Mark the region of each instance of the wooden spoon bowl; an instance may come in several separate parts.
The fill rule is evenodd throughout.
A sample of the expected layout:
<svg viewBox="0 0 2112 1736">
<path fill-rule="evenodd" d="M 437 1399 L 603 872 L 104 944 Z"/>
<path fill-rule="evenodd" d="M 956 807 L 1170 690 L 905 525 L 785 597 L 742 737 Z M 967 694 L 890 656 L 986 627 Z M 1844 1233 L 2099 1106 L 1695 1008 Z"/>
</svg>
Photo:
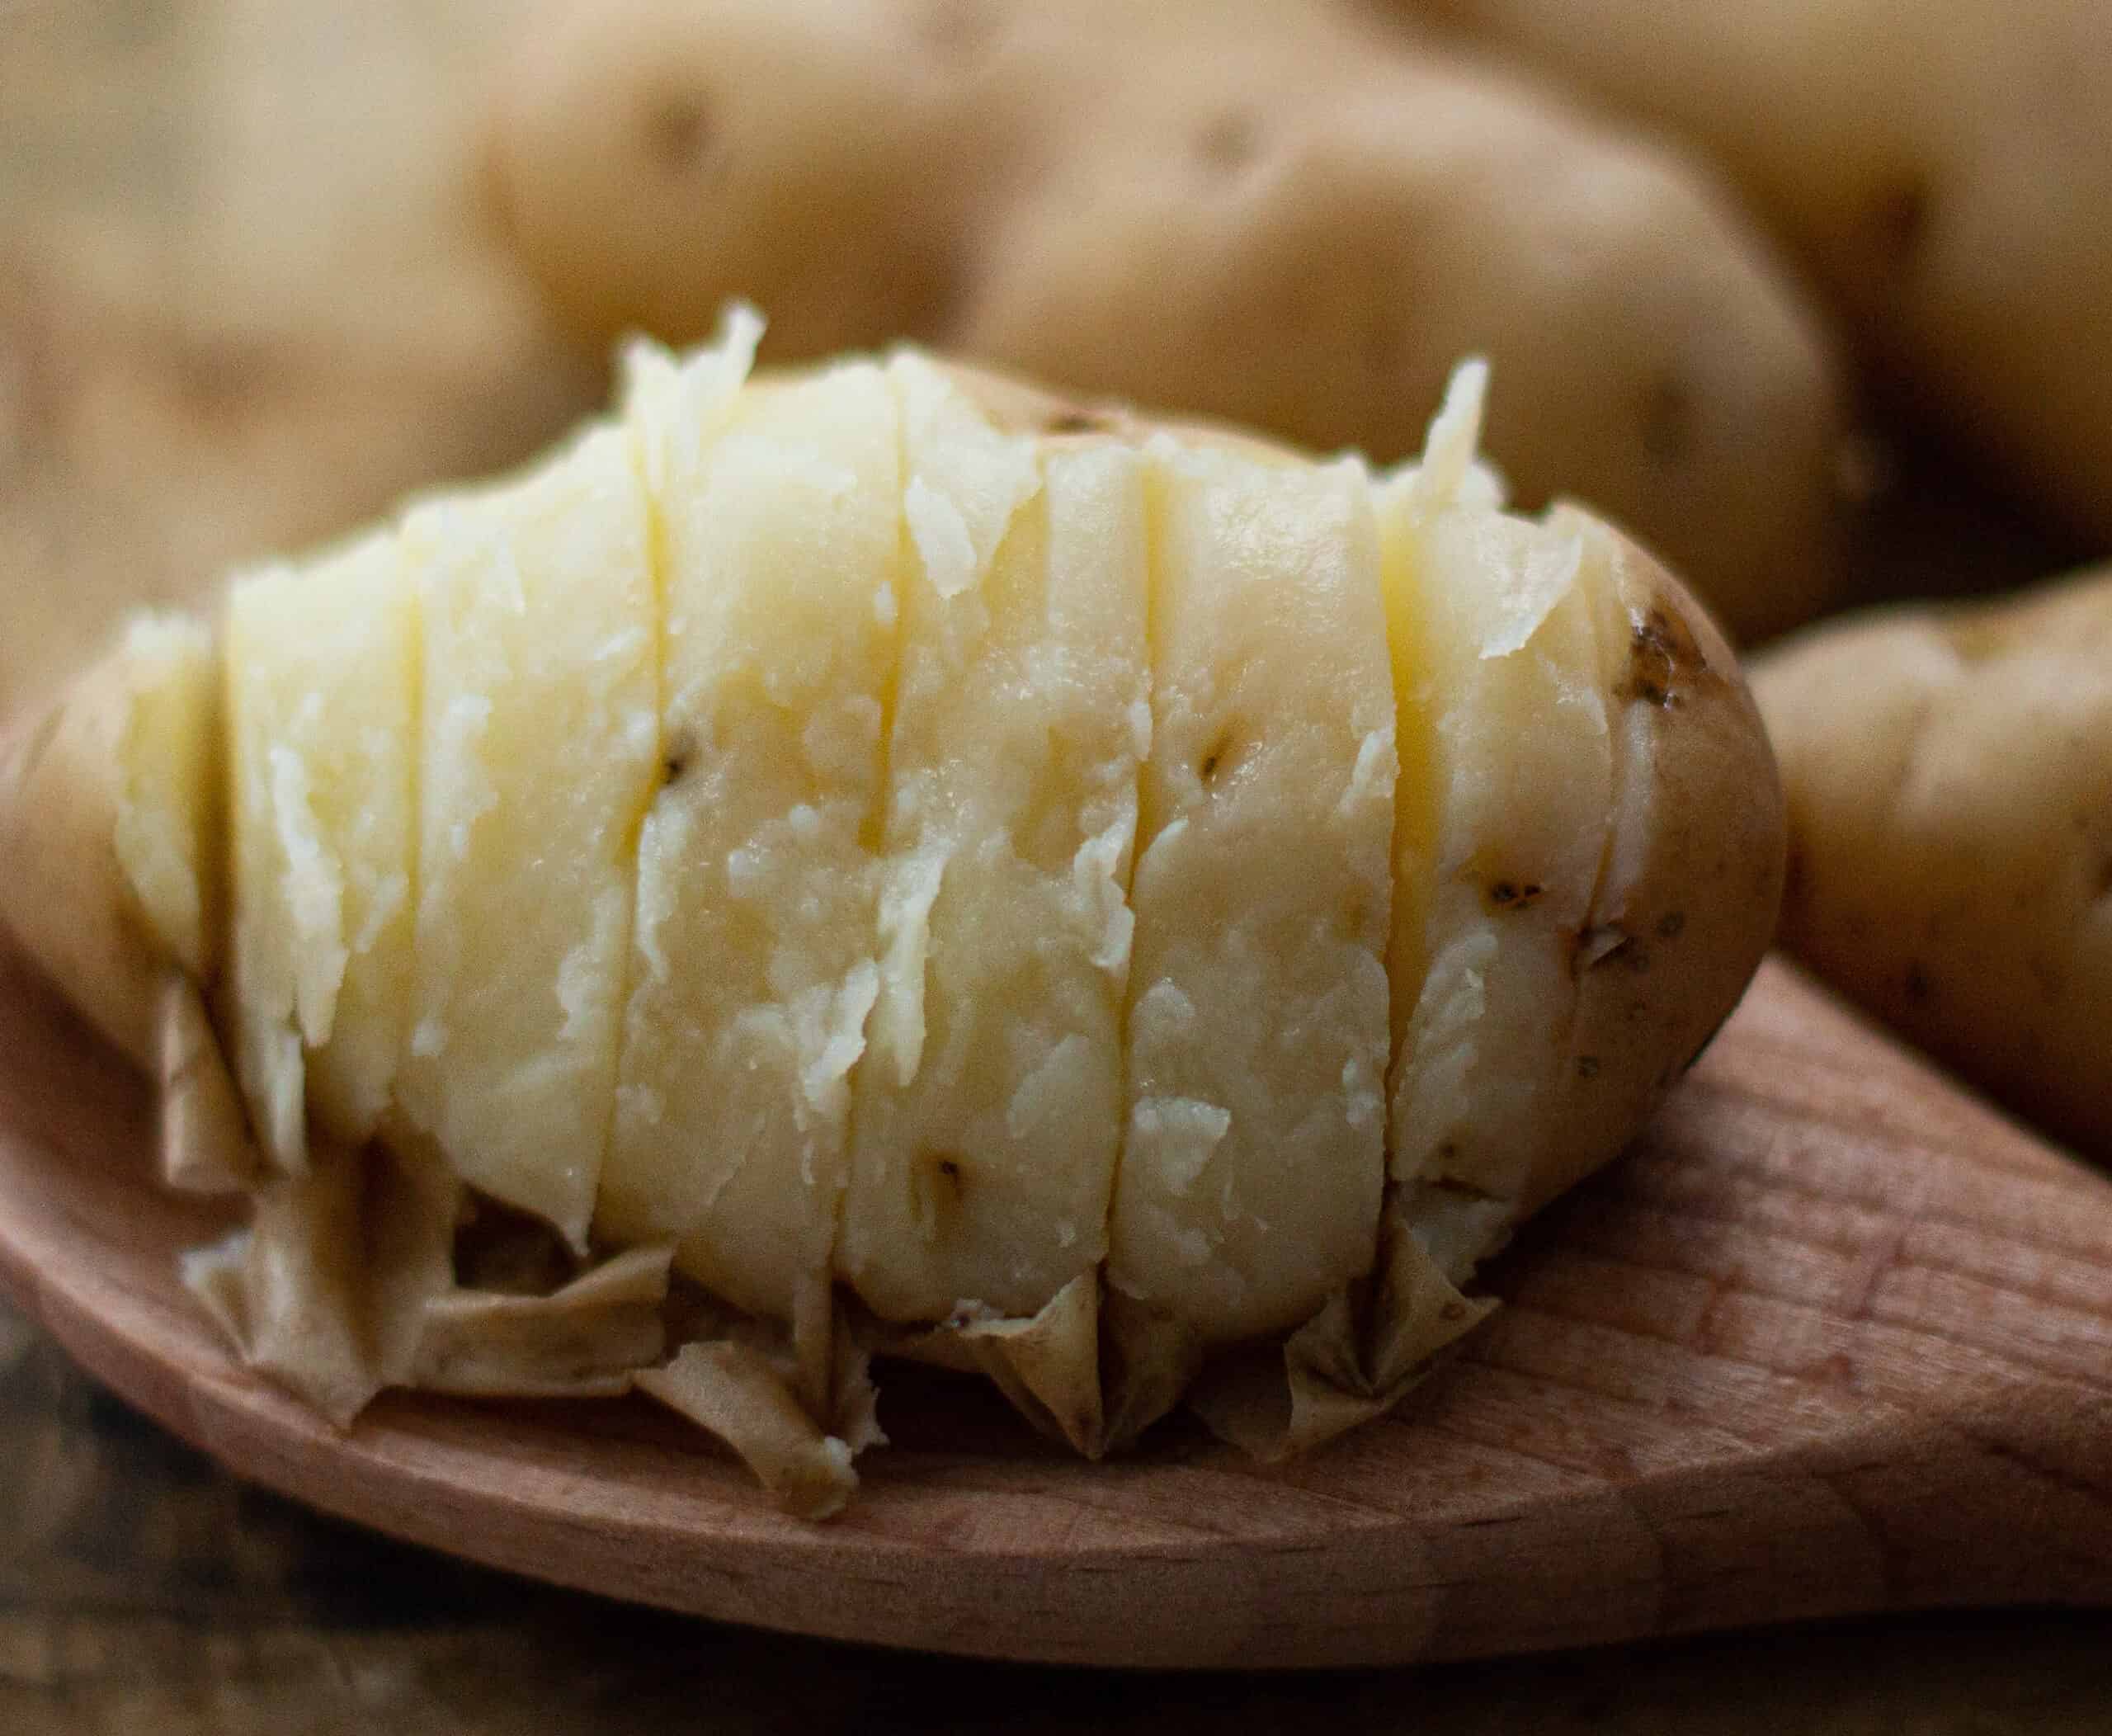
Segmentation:
<svg viewBox="0 0 2112 1736">
<path fill-rule="evenodd" d="M 1266 1469 L 1176 1426 L 1137 1456 L 1096 1467 L 1049 1451 L 964 1387 L 890 1378 L 897 1446 L 868 1456 L 860 1498 L 843 1520 L 817 1527 L 779 1515 L 734 1466 L 641 1407 L 486 1405 L 392 1395 L 344 1435 L 240 1366 L 175 1279 L 177 1254 L 221 1227 L 211 1212 L 151 1186 L 148 1094 L 12 957 L 0 956 L 0 1279 L 87 1369 L 181 1435 L 261 1483 L 396 1535 L 549 1580 L 714 1617 L 833 1637 L 1019 1659 L 1174 1666 L 1374 1664 L 1560 1646 L 1784 1619 L 1963 1603 L 2112 1601 L 2112 1183 L 2021 1132 L 1847 1014 L 1788 966 L 1771 961 L 1711 1052 L 1626 1158 L 1531 1230 L 1492 1277 L 1509 1304 L 1398 1412 L 1298 1464 Z"/>
</svg>

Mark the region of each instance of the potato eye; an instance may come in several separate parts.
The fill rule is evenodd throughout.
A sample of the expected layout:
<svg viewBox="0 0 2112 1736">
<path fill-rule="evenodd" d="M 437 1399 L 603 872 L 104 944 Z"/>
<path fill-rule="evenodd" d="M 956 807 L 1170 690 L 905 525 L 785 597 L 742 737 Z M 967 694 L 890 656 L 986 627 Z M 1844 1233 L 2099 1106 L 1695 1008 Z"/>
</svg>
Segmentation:
<svg viewBox="0 0 2112 1736">
<path fill-rule="evenodd" d="M 1898 183 L 1883 192 L 1870 208 L 1869 227 L 1890 268 L 1902 271 L 1920 250 L 1929 230 L 1931 200 L 1927 185 L 1918 178 Z"/>
<path fill-rule="evenodd" d="M 1196 135 L 1195 148 L 1198 160 L 1209 170 L 1221 176 L 1233 174 L 1252 162 L 1258 153 L 1261 132 L 1253 116 L 1242 110 L 1229 110 L 1218 116 Z"/>
<path fill-rule="evenodd" d="M 648 113 L 645 129 L 648 154 L 654 163 L 672 177 L 693 172 L 709 155 L 713 140 L 709 111 L 701 97 L 693 92 L 681 92 L 662 99 Z"/>
</svg>

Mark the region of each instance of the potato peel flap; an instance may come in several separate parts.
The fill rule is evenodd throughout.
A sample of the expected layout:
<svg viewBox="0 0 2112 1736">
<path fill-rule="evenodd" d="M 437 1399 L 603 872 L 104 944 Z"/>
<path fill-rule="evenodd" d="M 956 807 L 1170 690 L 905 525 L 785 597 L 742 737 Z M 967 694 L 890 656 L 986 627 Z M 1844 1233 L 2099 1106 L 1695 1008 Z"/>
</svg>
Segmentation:
<svg viewBox="0 0 2112 1736">
<path fill-rule="evenodd" d="M 1409 1213 L 1415 1190 L 1390 1186 L 1383 1210 L 1379 1262 L 1371 1276 L 1335 1293 L 1284 1345 L 1280 1355 L 1256 1351 L 1212 1366 L 1187 1395 L 1190 1406 L 1215 1435 L 1258 1460 L 1270 1464 L 1305 1452 L 1392 1408 L 1436 1367 L 1438 1354 L 1454 1344 L 1497 1306 L 1493 1298 L 1468 1298 L 1460 1292 Z"/>
<path fill-rule="evenodd" d="M 195 981 L 172 972 L 160 996 L 161 1174 L 184 1192 L 248 1195 L 251 1224 L 182 1257 L 182 1276 L 252 1368 L 291 1389 L 342 1428 L 389 1387 L 488 1399 L 614 1398 L 635 1390 L 685 1417 L 732 1450 L 785 1512 L 814 1521 L 840 1512 L 856 1493 L 856 1454 L 884 1441 L 870 1363 L 878 1355 L 987 1377 L 1035 1429 L 1093 1459 L 1130 1442 L 1185 1399 L 1217 1435 L 1257 1459 L 1270 1462 L 1316 1446 L 1391 1407 L 1495 1304 L 1463 1297 L 1446 1268 L 1463 1274 L 1488 1240 L 1487 1223 L 1454 1213 L 1451 1238 L 1411 1224 L 1404 1187 L 1389 1191 L 1374 1273 L 1339 1293 L 1282 1346 L 1204 1364 L 1193 1331 L 1106 1284 L 1097 1269 L 1079 1276 L 1031 1317 L 1006 1317 L 970 1302 L 936 1327 L 897 1326 L 832 1300 L 818 1285 L 795 1328 L 757 1319 L 672 1281 L 670 1246 L 628 1248 L 554 1277 L 547 1235 L 530 1221 L 486 1234 L 469 1268 L 496 1288 L 460 1282 L 461 1233 L 477 1215 L 467 1190 L 413 1141 L 353 1151 L 319 1147 L 305 1173 L 270 1173 L 259 1163 L 222 1048 Z"/>
<path fill-rule="evenodd" d="M 1200 1363 L 1200 1344 L 1191 1329 L 1106 1285 L 1096 1269 L 1073 1279 L 1033 1316 L 1006 1317 L 974 1303 L 962 1305 L 948 1321 L 932 1328 L 904 1328 L 865 1319 L 860 1329 L 875 1354 L 987 1377 L 1038 1432 L 1094 1460 L 1126 1444 L 1175 1406 Z"/>
<path fill-rule="evenodd" d="M 426 1390 L 486 1397 L 616 1397 L 630 1389 L 636 1370 L 658 1362 L 665 1352 L 666 1332 L 662 1315 L 672 1249 L 664 1246 L 638 1248 L 612 1256 L 549 1295 L 525 1295 L 456 1289 L 427 1299 L 420 1314 L 417 1345 L 406 1384 Z"/>
<path fill-rule="evenodd" d="M 753 1344 L 730 1338 L 687 1343 L 667 1366 L 638 1372 L 637 1389 L 698 1424 L 733 1449 L 780 1506 L 796 1517 L 819 1521 L 841 1512 L 856 1492 L 855 1449 L 845 1437 L 824 1432 L 798 1401 L 784 1366 Z"/>
<path fill-rule="evenodd" d="M 671 1246 L 629 1248 L 534 1289 L 549 1266 L 539 1226 L 504 1225 L 477 1251 L 474 1273 L 507 1287 L 483 1289 L 457 1280 L 458 1236 L 474 1215 L 465 1191 L 436 1157 L 406 1139 L 356 1152 L 318 1147 L 304 1173 L 268 1173 L 258 1161 L 222 1047 L 194 980 L 172 972 L 159 998 L 160 1166 L 164 1183 L 183 1192 L 248 1196 L 251 1224 L 182 1258 L 181 1276 L 252 1369 L 280 1383 L 343 1428 L 381 1391 L 393 1386 L 478 1398 L 610 1398 L 637 1389 L 686 1416 L 730 1446 L 789 1512 L 818 1519 L 841 1509 L 856 1489 L 855 1453 L 882 1441 L 867 1352 L 824 1313 L 794 1335 L 707 1302 L 671 1307 Z M 686 1337 L 669 1361 L 671 1323 Z M 830 1418 L 832 1433 L 811 1419 L 816 1408 Z"/>
<path fill-rule="evenodd" d="M 341 1428 L 349 1423 L 383 1386 L 363 1324 L 364 1253 L 361 1165 L 351 1153 L 318 1153 L 318 1160 L 305 1174 L 278 1177 L 253 1192 L 252 1224 L 215 1245 L 184 1257 L 182 1276 L 236 1344 L 248 1366 L 286 1385 Z"/>
<path fill-rule="evenodd" d="M 240 1099 L 196 984 L 183 971 L 170 971 L 163 984 L 158 1004 L 157 1052 L 158 1172 L 163 1185 L 175 1192 L 210 1196 L 247 1193 L 261 1180 L 262 1168 Z"/>
</svg>

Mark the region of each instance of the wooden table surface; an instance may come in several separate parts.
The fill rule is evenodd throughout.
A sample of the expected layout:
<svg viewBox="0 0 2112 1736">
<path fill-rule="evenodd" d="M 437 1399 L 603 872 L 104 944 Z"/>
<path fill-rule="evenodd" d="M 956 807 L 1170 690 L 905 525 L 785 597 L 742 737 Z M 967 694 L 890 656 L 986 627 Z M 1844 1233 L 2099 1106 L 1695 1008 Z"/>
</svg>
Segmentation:
<svg viewBox="0 0 2112 1736">
<path fill-rule="evenodd" d="M 475 97 L 516 1 L 0 0 L 0 714 L 91 649 L 123 606 L 196 592 L 229 562 L 337 531 L 414 485 L 497 466 L 535 449 L 596 395 L 596 370 L 563 351 L 480 226 L 474 169 Z M 238 1484 L 101 1392 L 21 1319 L 0 1309 L 0 1732 L 503 1732 L 983 1729 L 1000 1715 L 1022 1729 L 1520 1732 L 2062 1733 L 2112 1724 L 2112 1624 L 2104 1616 L 2024 1612 L 1905 1620 L 1393 1674 L 1267 1678 L 1095 1676 L 953 1663 L 756 1635 L 603 1604 L 476 1570 L 360 1533 Z M 2048 559 L 2053 540 L 1992 514 L 1984 559 L 2015 575 Z M 1958 558 L 1949 527 L 1909 539 L 1907 562 Z"/>
</svg>

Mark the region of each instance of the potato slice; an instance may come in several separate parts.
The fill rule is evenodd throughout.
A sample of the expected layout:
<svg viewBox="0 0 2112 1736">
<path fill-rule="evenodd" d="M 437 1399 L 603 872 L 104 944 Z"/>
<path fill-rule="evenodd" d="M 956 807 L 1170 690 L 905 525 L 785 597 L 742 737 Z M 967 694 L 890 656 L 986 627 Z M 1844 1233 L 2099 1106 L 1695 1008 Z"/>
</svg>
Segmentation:
<svg viewBox="0 0 2112 1736">
<path fill-rule="evenodd" d="M 1149 738 L 1143 465 L 1134 451 L 1110 444 L 1052 447 L 1037 460 L 1033 441 L 997 432 L 957 388 L 921 358 L 901 357 L 891 367 L 904 405 L 911 558 L 904 594 L 903 665 L 891 743 L 881 991 L 856 1085 L 856 1143 L 837 1266 L 869 1305 L 894 1320 L 940 1319 L 971 1304 L 1006 1315 L 1030 1316 L 1101 1260 L 1123 1115 L 1121 1021 L 1133 927 L 1126 895 L 1136 828 L 1138 771 Z"/>
<path fill-rule="evenodd" d="M 419 590 L 424 634 L 418 875 L 412 1012 L 398 1096 L 411 1122 L 434 1139 L 460 1177 L 583 1243 L 608 1139 L 633 905 L 638 825 L 660 777 L 657 606 L 645 490 L 633 437 L 622 427 L 601 427 L 522 479 L 413 509 L 401 531 L 405 561 Z"/>
<path fill-rule="evenodd" d="M 1128 1016 L 1129 1117 L 1113 1210 L 1111 1281 L 1215 1339 L 1237 1338 L 1293 1328 L 1374 1262 L 1382 1180 L 1389 993 L 1385 970 L 1396 765 L 1394 711 L 1369 478 L 1354 460 L 1319 469 L 1160 441 L 1151 446 L 1157 499 L 1152 612 L 1154 738 L 1142 784 L 1141 847 L 1131 895 L 1137 923 Z"/>
<path fill-rule="evenodd" d="M 231 771 L 233 892 L 232 962 L 237 1064 L 262 1143 L 283 1168 L 305 1165 L 309 1104 L 330 1135 L 351 1146 L 370 1138 L 389 1102 L 408 1026 L 411 990 L 418 652 L 417 599 L 393 534 L 377 533 L 309 567 L 275 566 L 240 580 L 230 590 L 225 620 Z"/>
<path fill-rule="evenodd" d="M 598 1230 L 614 1241 L 677 1240 L 679 1267 L 741 1308 L 788 1318 L 827 1276 L 846 1168 L 850 1078 L 877 989 L 877 840 L 884 795 L 883 729 L 895 667 L 902 523 L 898 414 L 884 374 L 864 362 L 724 401 L 740 375 L 721 350 L 676 373 L 641 370 L 629 412 L 657 479 L 666 578 L 665 754 L 639 846 L 639 915 L 613 1141 L 600 1196 Z"/>
<path fill-rule="evenodd" d="M 1520 1196 L 1547 1142 L 1562 1135 L 1549 1111 L 1558 1094 L 1577 1001 L 1573 961 L 1605 851 L 1611 804 L 1612 752 L 1582 539 L 1488 509 L 1486 500 L 1456 504 L 1440 451 L 1427 465 L 1392 483 L 1382 493 L 1393 616 L 1415 616 L 1423 667 L 1412 704 L 1436 807 L 1399 830 L 1395 867 L 1402 893 L 1393 963 L 1398 1035 L 1389 1110 L 1392 1173 L 1398 1182 L 1450 1182 L 1506 1202 Z"/>
</svg>

